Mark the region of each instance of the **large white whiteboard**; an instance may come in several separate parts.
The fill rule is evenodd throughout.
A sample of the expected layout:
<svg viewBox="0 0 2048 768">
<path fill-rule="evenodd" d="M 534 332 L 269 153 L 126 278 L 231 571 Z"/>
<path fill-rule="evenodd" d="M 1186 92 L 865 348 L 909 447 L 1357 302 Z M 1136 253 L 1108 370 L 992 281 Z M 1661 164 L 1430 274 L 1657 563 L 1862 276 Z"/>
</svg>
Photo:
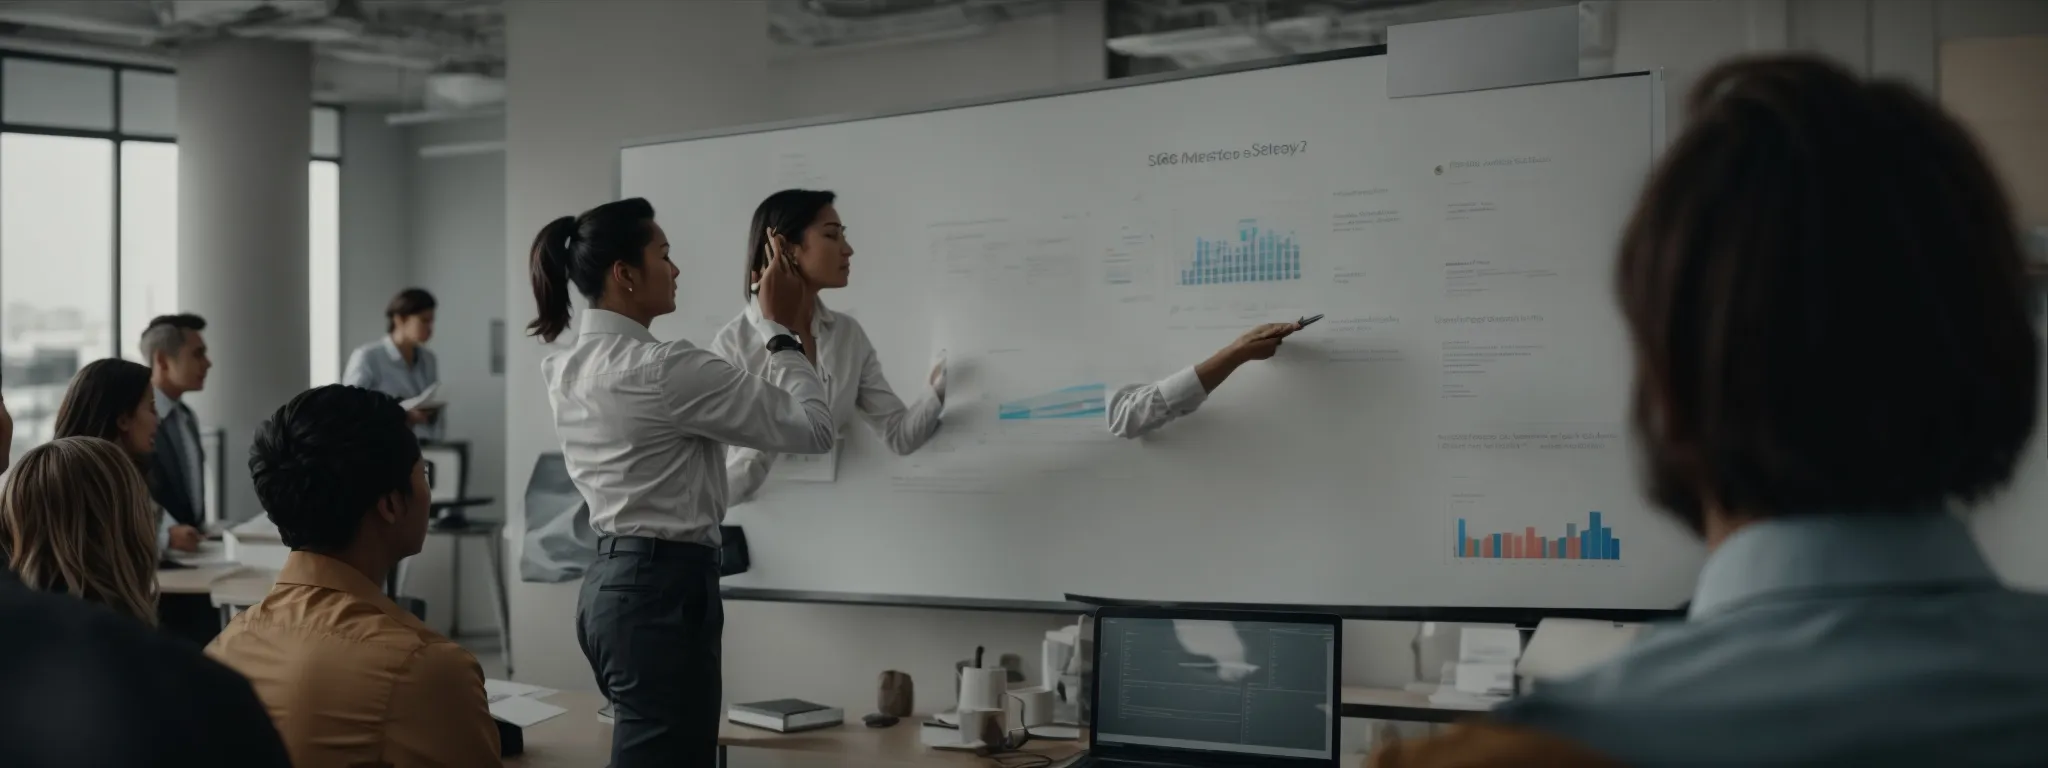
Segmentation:
<svg viewBox="0 0 2048 768">
<path fill-rule="evenodd" d="M 678 313 L 655 323 L 656 336 L 706 343 L 738 311 L 748 217 L 764 196 L 785 187 L 834 189 L 854 247 L 852 286 L 824 297 L 866 327 L 899 394 L 918 397 L 934 350 L 954 361 L 943 431 L 921 453 L 897 458 L 854 419 L 832 483 L 772 481 L 757 502 L 733 508 L 730 521 L 746 527 L 755 568 L 727 585 L 841 592 L 1047 600 L 1074 593 L 1145 599 L 1409 606 L 1670 608 L 1687 596 L 1702 553 L 1693 537 L 1646 506 L 1634 477 L 1626 428 L 1627 354 L 1609 283 L 1615 239 L 1660 142 L 1661 99 L 1651 74 L 1403 99 L 1386 98 L 1384 56 L 1366 56 L 881 118 L 638 145 L 621 150 L 621 193 L 653 202 L 681 270 Z M 1093 418 L 1000 418 L 1005 406 L 1072 389 L 1077 401 L 1124 383 L 1155 380 L 1204 358 L 1247 326 L 1319 313 L 1329 317 L 1287 343 L 1276 360 L 1240 369 L 1198 413 L 1140 442 L 1115 439 Z M 1596 511 L 1620 555 L 1612 560 L 1462 557 L 1458 520 L 1472 537 L 1547 555 L 1568 529 L 1581 534 Z M 1265 254 L 1232 271 L 1247 231 Z"/>
</svg>

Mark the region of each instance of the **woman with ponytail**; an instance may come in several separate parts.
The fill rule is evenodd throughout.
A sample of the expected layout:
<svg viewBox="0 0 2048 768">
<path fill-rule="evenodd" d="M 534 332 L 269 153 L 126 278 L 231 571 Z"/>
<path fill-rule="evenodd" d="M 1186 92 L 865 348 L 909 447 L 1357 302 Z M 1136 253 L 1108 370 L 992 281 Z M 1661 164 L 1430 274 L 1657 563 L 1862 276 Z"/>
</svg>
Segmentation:
<svg viewBox="0 0 2048 768">
<path fill-rule="evenodd" d="M 574 217 L 555 219 L 538 233 L 530 253 L 530 274 L 538 312 L 528 332 L 551 344 L 569 329 L 571 287 L 586 299 L 573 341 L 542 363 L 567 471 L 590 508 L 590 524 L 600 536 L 597 560 L 586 573 L 578 605 L 578 640 L 604 695 L 614 704 L 613 767 L 713 765 L 722 714 L 720 651 L 723 615 L 718 582 L 719 527 L 726 509 L 725 445 L 784 453 L 826 453 L 833 445 L 833 422 L 811 354 L 808 290 L 800 267 L 786 258 L 762 271 L 757 301 L 766 365 L 754 375 L 684 340 L 657 341 L 648 328 L 655 318 L 674 312 L 676 269 L 669 259 L 669 242 L 645 199 L 611 202 Z"/>
</svg>

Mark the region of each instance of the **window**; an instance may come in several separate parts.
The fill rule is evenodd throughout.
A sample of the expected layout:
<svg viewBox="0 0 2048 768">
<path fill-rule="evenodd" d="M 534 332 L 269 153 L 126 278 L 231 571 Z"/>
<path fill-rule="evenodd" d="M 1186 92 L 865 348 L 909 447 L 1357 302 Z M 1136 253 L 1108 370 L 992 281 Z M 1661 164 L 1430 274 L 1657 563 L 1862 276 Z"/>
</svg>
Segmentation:
<svg viewBox="0 0 2048 768">
<path fill-rule="evenodd" d="M 48 440 L 58 406 L 72 375 L 87 361 L 111 355 L 114 146 L 108 139 L 5 133 L 0 138 L 0 278 L 0 353 L 5 355 L 0 384 L 15 419 L 14 450 L 19 451 Z"/>
<path fill-rule="evenodd" d="M 175 144 L 145 141 L 121 142 L 120 301 L 121 326 L 116 339 L 126 357 L 144 363 L 137 346 L 140 335 L 153 317 L 179 312 L 177 261 L 178 218 L 177 173 L 178 148 Z"/>
<path fill-rule="evenodd" d="M 91 360 L 121 354 L 140 359 L 135 344 L 150 318 L 183 310 L 178 299 L 176 74 L 162 70 L 9 52 L 0 55 L 0 393 L 15 419 L 14 455 L 49 439 L 57 406 L 75 371 Z M 340 110 L 315 107 L 308 122 L 313 153 L 309 168 L 309 299 L 313 383 L 331 383 L 339 377 L 339 212 Z"/>
<path fill-rule="evenodd" d="M 339 163 L 327 160 L 313 160 L 309 169 L 309 276 L 310 387 L 336 383 L 340 380 L 339 263 Z"/>
</svg>

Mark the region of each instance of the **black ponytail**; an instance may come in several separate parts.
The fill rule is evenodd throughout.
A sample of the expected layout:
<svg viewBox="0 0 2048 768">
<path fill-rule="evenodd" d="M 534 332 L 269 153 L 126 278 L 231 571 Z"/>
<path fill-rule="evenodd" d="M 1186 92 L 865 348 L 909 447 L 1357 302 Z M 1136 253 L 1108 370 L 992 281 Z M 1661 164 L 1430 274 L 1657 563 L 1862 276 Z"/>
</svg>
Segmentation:
<svg viewBox="0 0 2048 768">
<path fill-rule="evenodd" d="M 527 327 L 528 334 L 551 343 L 568 328 L 570 309 L 569 287 L 572 283 L 592 305 L 602 296 L 606 277 L 615 263 L 622 261 L 641 266 L 650 236 L 654 210 L 643 198 L 631 198 L 601 205 L 576 217 L 561 217 L 549 223 L 537 235 L 530 253 L 530 274 L 538 315 Z"/>
<path fill-rule="evenodd" d="M 564 216 L 549 223 L 537 235 L 530 254 L 530 277 L 539 316 L 527 325 L 528 335 L 541 337 L 544 342 L 552 343 L 567 327 L 570 308 L 567 269 L 571 257 L 569 241 L 574 235 L 578 225 L 575 217 Z"/>
</svg>

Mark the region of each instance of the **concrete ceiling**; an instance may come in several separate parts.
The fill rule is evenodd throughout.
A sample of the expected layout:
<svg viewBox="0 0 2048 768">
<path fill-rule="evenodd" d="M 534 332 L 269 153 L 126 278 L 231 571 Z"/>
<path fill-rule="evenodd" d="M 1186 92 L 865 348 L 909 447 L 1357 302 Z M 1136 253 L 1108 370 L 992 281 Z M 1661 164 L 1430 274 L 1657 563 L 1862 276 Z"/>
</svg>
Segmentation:
<svg viewBox="0 0 2048 768">
<path fill-rule="evenodd" d="M 457 108 L 486 105 L 502 99 L 504 59 L 503 10 L 501 0 L 0 0 L 0 37 L 28 44 L 65 44 L 143 56 L 167 56 L 183 43 L 222 35 L 308 42 L 316 50 L 316 97 L 326 101 Z"/>
</svg>

